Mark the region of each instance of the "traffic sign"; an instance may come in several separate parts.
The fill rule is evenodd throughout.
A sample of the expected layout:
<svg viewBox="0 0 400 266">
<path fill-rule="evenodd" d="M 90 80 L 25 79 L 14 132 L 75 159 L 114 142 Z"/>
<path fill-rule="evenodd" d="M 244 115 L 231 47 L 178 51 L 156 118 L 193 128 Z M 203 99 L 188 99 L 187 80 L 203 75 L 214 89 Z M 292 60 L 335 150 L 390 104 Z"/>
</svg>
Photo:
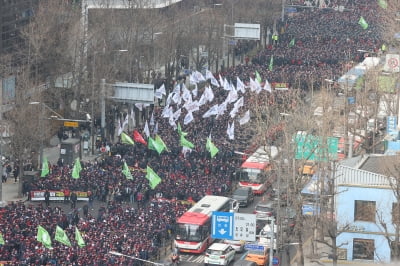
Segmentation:
<svg viewBox="0 0 400 266">
<path fill-rule="evenodd" d="M 255 214 L 234 213 L 234 240 L 256 241 L 256 214 Z"/>
<path fill-rule="evenodd" d="M 245 247 L 244 247 L 246 250 L 259 251 L 263 252 L 265 248 L 264 246 L 256 244 L 245 244 Z"/>
<path fill-rule="evenodd" d="M 276 266 L 280 265 L 280 261 L 279 257 L 274 256 L 272 262 L 273 265 L 278 265 Z"/>
<path fill-rule="evenodd" d="M 212 212 L 212 238 L 217 239 L 225 239 L 232 240 L 233 238 L 233 221 L 234 213 L 226 212 Z"/>
<path fill-rule="evenodd" d="M 64 126 L 67 127 L 79 127 L 79 123 L 75 121 L 64 121 Z"/>
</svg>

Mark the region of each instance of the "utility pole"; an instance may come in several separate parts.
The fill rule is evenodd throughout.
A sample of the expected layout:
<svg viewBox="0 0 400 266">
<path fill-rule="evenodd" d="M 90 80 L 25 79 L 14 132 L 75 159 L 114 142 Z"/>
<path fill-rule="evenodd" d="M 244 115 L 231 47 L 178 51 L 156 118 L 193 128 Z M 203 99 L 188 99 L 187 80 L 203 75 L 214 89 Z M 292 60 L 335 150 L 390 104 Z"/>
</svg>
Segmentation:
<svg viewBox="0 0 400 266">
<path fill-rule="evenodd" d="M 275 238 L 274 240 L 275 235 L 274 234 L 274 229 L 275 219 L 276 218 L 272 217 L 271 222 L 271 240 L 269 254 L 269 266 L 273 266 L 273 256 L 274 244 Z"/>
<path fill-rule="evenodd" d="M 105 132 L 105 79 L 101 79 L 100 86 L 100 94 L 101 112 L 101 133 L 102 141 L 103 141 L 106 135 Z"/>
</svg>

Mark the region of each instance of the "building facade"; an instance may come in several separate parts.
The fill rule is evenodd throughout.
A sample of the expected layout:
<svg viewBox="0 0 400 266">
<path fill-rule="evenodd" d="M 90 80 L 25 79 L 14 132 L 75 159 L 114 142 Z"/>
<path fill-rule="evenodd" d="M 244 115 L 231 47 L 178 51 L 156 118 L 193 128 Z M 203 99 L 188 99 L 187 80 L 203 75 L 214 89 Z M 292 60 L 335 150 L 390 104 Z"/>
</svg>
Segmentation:
<svg viewBox="0 0 400 266">
<path fill-rule="evenodd" d="M 364 170 L 368 165 L 367 161 L 373 157 L 366 156 L 362 158 L 353 167 L 344 165 L 338 165 L 335 176 L 336 190 L 335 194 L 336 208 L 336 214 L 339 234 L 337 238 L 337 242 L 339 259 L 351 261 L 380 262 L 387 263 L 391 261 L 391 250 L 389 242 L 394 240 L 395 228 L 392 221 L 392 214 L 397 206 L 397 201 L 388 178 L 382 174 Z M 380 156 L 382 160 L 386 156 Z"/>
</svg>

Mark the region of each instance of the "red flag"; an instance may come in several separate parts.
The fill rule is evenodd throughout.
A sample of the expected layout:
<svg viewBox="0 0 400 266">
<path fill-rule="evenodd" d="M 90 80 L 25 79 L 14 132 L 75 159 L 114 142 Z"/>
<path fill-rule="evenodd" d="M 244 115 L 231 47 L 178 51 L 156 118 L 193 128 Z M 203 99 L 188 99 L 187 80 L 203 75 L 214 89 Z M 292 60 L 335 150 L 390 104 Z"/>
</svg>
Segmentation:
<svg viewBox="0 0 400 266">
<path fill-rule="evenodd" d="M 147 143 L 142 136 L 137 130 L 134 130 L 133 133 L 133 137 L 135 142 L 138 142 L 143 144 L 147 146 Z"/>
</svg>

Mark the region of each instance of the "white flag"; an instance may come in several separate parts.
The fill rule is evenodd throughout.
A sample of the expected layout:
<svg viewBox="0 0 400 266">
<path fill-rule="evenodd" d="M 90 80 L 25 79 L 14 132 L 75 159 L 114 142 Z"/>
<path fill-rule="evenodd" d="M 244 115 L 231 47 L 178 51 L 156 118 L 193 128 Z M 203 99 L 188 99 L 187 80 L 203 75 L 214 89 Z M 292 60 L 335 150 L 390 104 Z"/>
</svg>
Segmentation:
<svg viewBox="0 0 400 266">
<path fill-rule="evenodd" d="M 192 84 L 196 84 L 200 81 L 198 80 L 197 79 L 197 78 L 194 72 L 192 72 L 189 77 L 189 83 Z"/>
<path fill-rule="evenodd" d="M 235 108 L 239 108 L 244 106 L 244 97 L 243 96 L 237 101 L 236 102 L 234 105 Z"/>
<path fill-rule="evenodd" d="M 141 112 L 143 110 L 144 104 L 142 103 L 135 103 L 135 105 Z"/>
<path fill-rule="evenodd" d="M 192 150 L 193 149 L 183 146 L 182 147 L 182 152 L 184 156 L 185 159 L 187 155 L 188 152 L 189 154 Z"/>
<path fill-rule="evenodd" d="M 261 90 L 262 89 L 258 81 L 254 80 L 250 77 L 250 87 L 251 91 L 259 93 Z"/>
<path fill-rule="evenodd" d="M 146 133 L 147 138 L 151 137 L 150 136 L 150 132 L 147 120 L 146 119 L 144 130 L 145 135 Z"/>
<path fill-rule="evenodd" d="M 218 81 L 215 78 L 211 72 L 212 71 L 206 70 L 206 79 L 210 79 L 212 85 L 215 85 L 213 86 L 219 87 Z"/>
<path fill-rule="evenodd" d="M 181 98 L 180 94 L 175 93 L 173 97 L 172 98 L 172 99 L 174 102 L 175 103 L 178 105 L 182 104 L 181 103 Z"/>
<path fill-rule="evenodd" d="M 182 91 L 182 98 L 185 102 L 190 101 L 192 100 L 190 91 L 185 87 L 184 87 Z"/>
<path fill-rule="evenodd" d="M 269 82 L 267 81 L 269 80 L 265 80 L 265 83 L 263 89 L 271 93 L 272 92 L 272 88 Z"/>
<path fill-rule="evenodd" d="M 229 139 L 232 140 L 234 140 L 234 123 L 233 121 L 231 125 L 230 126 L 228 121 L 228 123 L 227 134 Z"/>
<path fill-rule="evenodd" d="M 227 104 L 228 103 L 224 102 L 222 104 L 218 106 L 218 111 L 217 116 L 219 116 L 223 115 L 227 108 Z"/>
<path fill-rule="evenodd" d="M 198 100 L 199 106 L 201 106 L 207 103 L 207 96 L 205 92 L 204 92 L 200 98 L 199 102 Z"/>
<path fill-rule="evenodd" d="M 162 99 L 162 95 L 166 95 L 166 92 L 164 84 L 162 84 L 159 89 L 156 90 L 154 96 L 159 99 Z"/>
<path fill-rule="evenodd" d="M 129 118 L 128 114 L 126 114 L 125 119 L 122 125 L 122 128 L 124 131 L 125 127 L 126 126 L 127 126 L 129 122 Z"/>
<path fill-rule="evenodd" d="M 173 128 L 175 131 L 177 127 L 175 121 L 173 117 L 171 116 L 169 119 L 169 123 Z"/>
<path fill-rule="evenodd" d="M 242 118 L 240 118 L 239 123 L 240 125 L 247 124 L 245 123 L 249 122 L 250 118 L 250 113 L 249 109 Z"/>
<path fill-rule="evenodd" d="M 214 98 L 214 94 L 211 88 L 208 86 L 207 88 L 206 86 L 204 93 L 206 98 L 208 102 L 212 102 Z"/>
<path fill-rule="evenodd" d="M 180 83 L 177 83 L 175 86 L 173 91 L 172 92 L 172 93 L 179 94 L 179 96 L 181 92 L 180 87 Z"/>
<path fill-rule="evenodd" d="M 198 95 L 198 87 L 196 83 L 195 85 L 195 89 L 192 90 L 193 97 L 197 97 Z"/>
<path fill-rule="evenodd" d="M 153 134 L 156 135 L 154 134 L 158 134 L 158 123 L 157 121 L 153 130 Z"/>
<path fill-rule="evenodd" d="M 218 104 L 217 104 L 213 106 L 203 115 L 203 118 L 205 118 L 209 117 L 213 115 L 217 115 L 218 113 Z"/>
<path fill-rule="evenodd" d="M 224 84 L 224 81 L 221 75 L 219 73 L 219 81 L 221 88 Z"/>
<path fill-rule="evenodd" d="M 239 77 L 237 77 L 237 85 L 236 83 L 237 87 L 237 90 L 242 91 L 240 92 L 245 93 L 245 86 L 242 81 L 241 81 Z"/>
<path fill-rule="evenodd" d="M 195 102 L 190 102 L 186 103 L 183 107 L 189 112 L 191 112 L 198 111 L 199 109 L 199 105 L 197 101 L 193 101 Z"/>
<path fill-rule="evenodd" d="M 233 102 L 237 100 L 238 99 L 238 95 L 236 90 L 233 87 L 232 91 L 231 89 L 226 99 L 226 101 L 228 104 Z"/>
<path fill-rule="evenodd" d="M 229 90 L 227 91 L 231 90 L 231 87 L 229 83 L 225 77 L 224 80 L 223 86 L 224 90 Z"/>
<path fill-rule="evenodd" d="M 192 114 L 192 112 L 188 112 L 184 119 L 184 125 L 185 125 L 189 123 L 194 120 L 194 118 Z"/>
<path fill-rule="evenodd" d="M 154 126 L 155 125 L 154 116 L 154 112 L 152 112 L 152 113 L 149 124 L 150 126 Z"/>
<path fill-rule="evenodd" d="M 123 128 L 122 128 L 120 119 L 118 119 L 118 130 L 117 135 L 120 136 L 123 131 Z"/>
<path fill-rule="evenodd" d="M 169 106 L 165 106 L 163 110 L 162 115 L 165 118 L 170 118 L 168 117 L 172 116 L 173 112 L 173 108 Z"/>
<path fill-rule="evenodd" d="M 135 115 L 133 108 L 131 108 L 131 112 L 130 117 L 131 118 L 133 127 L 135 127 L 136 126 Z"/>
<path fill-rule="evenodd" d="M 179 108 L 175 113 L 174 111 L 172 118 L 173 116 L 174 121 L 178 120 L 181 114 L 181 108 Z"/>
<path fill-rule="evenodd" d="M 170 93 L 167 98 L 166 103 L 166 107 L 167 107 L 171 104 L 172 96 L 173 98 L 173 93 Z"/>
<path fill-rule="evenodd" d="M 197 71 L 195 71 L 194 74 L 195 75 L 197 80 L 199 81 L 197 82 L 205 81 L 206 81 L 206 80 L 202 74 L 201 72 Z"/>
</svg>

